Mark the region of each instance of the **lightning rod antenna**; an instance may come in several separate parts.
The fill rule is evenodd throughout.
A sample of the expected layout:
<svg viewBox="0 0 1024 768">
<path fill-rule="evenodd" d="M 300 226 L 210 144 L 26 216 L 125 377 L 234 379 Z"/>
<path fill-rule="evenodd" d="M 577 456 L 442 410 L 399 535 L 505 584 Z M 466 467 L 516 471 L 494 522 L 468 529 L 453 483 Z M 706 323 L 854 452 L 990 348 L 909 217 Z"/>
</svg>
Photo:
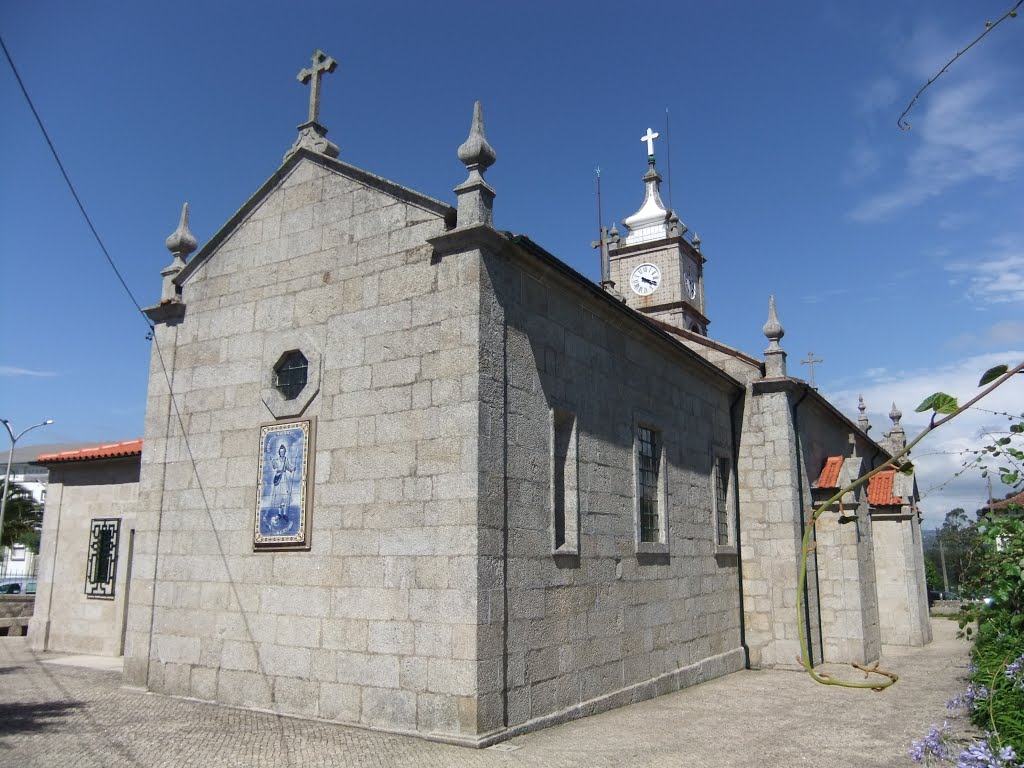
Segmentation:
<svg viewBox="0 0 1024 768">
<path fill-rule="evenodd" d="M 669 202 L 669 209 L 674 211 L 672 195 L 671 144 L 670 115 L 668 105 L 665 109 L 666 135 L 667 170 L 668 180 Z"/>
</svg>

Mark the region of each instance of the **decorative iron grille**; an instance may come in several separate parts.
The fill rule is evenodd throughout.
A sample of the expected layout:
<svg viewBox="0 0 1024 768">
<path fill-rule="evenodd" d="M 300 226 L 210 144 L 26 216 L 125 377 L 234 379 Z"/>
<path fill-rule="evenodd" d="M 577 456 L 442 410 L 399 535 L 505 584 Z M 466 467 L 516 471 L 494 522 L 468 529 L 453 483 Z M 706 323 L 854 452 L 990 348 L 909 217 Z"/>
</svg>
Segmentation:
<svg viewBox="0 0 1024 768">
<path fill-rule="evenodd" d="M 274 386 L 279 390 L 286 400 L 292 400 L 296 398 L 307 384 L 308 374 L 308 360 L 299 350 L 293 350 L 283 355 L 274 369 Z"/>
<path fill-rule="evenodd" d="M 640 520 L 640 542 L 659 542 L 660 537 L 658 493 L 660 462 L 660 449 L 657 432 L 645 427 L 639 427 L 638 438 L 638 469 L 639 479 L 638 488 Z"/>
<path fill-rule="evenodd" d="M 115 594 L 115 584 L 118 546 L 121 519 L 92 519 L 91 525 L 86 574 L 85 593 L 88 598 L 112 599 Z"/>
</svg>

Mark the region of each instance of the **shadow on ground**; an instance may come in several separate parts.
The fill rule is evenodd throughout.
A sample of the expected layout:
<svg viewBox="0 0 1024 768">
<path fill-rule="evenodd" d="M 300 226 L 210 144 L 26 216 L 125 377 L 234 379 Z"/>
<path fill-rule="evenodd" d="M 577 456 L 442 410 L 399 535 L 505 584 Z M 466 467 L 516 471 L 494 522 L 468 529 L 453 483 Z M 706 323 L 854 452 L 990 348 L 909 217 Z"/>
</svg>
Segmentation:
<svg viewBox="0 0 1024 768">
<path fill-rule="evenodd" d="M 63 717 L 81 706 L 81 702 L 72 701 L 68 702 L 55 701 L 39 703 L 0 703 L 0 747 L 5 747 L 4 738 L 20 733 L 39 732 L 58 726 Z"/>
</svg>

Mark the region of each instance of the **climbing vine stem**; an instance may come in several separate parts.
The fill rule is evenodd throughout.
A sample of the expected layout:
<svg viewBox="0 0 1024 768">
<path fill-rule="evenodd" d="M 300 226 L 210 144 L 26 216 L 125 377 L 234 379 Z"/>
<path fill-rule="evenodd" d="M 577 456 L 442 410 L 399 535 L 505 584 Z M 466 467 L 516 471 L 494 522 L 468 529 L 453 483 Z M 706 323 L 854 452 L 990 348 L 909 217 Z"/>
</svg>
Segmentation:
<svg viewBox="0 0 1024 768">
<path fill-rule="evenodd" d="M 801 608 L 806 598 L 806 584 L 809 554 L 814 550 L 812 537 L 815 525 L 832 506 L 838 503 L 842 515 L 842 497 L 862 486 L 879 473 L 888 469 L 912 471 L 912 464 L 899 462 L 923 439 L 933 431 L 973 406 L 1015 375 L 1024 371 L 1024 361 L 1012 368 L 1004 365 L 990 369 L 983 375 L 980 384 L 984 389 L 963 405 L 958 405 L 956 399 L 943 393 L 936 393 L 925 400 L 916 410 L 920 412 L 933 411 L 927 427 L 903 448 L 886 461 L 839 490 L 828 499 L 815 508 L 803 532 L 797 591 L 796 612 L 801 655 L 798 660 L 813 680 L 821 684 L 881 691 L 896 683 L 899 678 L 898 674 L 872 666 L 851 662 L 852 667 L 865 673 L 865 679 L 875 675 L 880 679 L 857 682 L 841 680 L 814 670 L 808 645 L 808 630 L 801 615 Z"/>
</svg>

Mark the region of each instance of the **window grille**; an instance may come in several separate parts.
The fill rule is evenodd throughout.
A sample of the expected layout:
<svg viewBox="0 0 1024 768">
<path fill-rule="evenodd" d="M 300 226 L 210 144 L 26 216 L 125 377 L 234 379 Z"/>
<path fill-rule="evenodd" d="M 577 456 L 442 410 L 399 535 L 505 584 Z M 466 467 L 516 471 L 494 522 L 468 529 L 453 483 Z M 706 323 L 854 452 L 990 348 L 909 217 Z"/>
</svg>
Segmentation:
<svg viewBox="0 0 1024 768">
<path fill-rule="evenodd" d="M 729 544 L 729 526 L 727 501 L 731 470 L 729 458 L 717 457 L 715 484 L 715 496 L 717 527 L 717 542 L 720 546 Z"/>
<path fill-rule="evenodd" d="M 660 446 L 657 431 L 641 426 L 638 431 L 638 487 L 640 522 L 640 542 L 659 542 L 661 538 L 659 499 Z"/>
<path fill-rule="evenodd" d="M 284 354 L 277 364 L 274 369 L 274 385 L 288 401 L 296 398 L 306 385 L 308 373 L 308 360 L 300 351 L 294 350 Z"/>
<path fill-rule="evenodd" d="M 85 593 L 88 598 L 112 599 L 115 594 L 115 583 L 119 535 L 121 519 L 92 519 L 91 524 L 90 537 L 88 551 Z"/>
</svg>

